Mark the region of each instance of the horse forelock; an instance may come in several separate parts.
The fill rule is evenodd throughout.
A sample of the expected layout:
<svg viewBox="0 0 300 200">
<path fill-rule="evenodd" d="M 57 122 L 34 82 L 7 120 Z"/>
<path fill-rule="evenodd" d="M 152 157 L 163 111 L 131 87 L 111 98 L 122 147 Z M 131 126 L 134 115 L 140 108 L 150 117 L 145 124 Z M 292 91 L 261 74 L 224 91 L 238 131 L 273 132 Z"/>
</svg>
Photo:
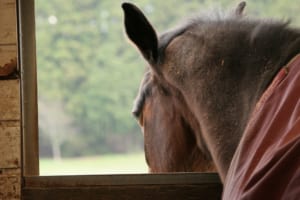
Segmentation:
<svg viewBox="0 0 300 200">
<path fill-rule="evenodd" d="M 165 94 L 163 95 L 168 95 L 169 93 L 167 89 L 166 89 L 164 85 L 159 83 L 160 82 L 149 67 L 147 67 L 147 68 L 142 81 L 141 82 L 139 90 L 133 105 L 132 112 L 135 118 L 139 118 L 144 108 L 145 103 L 147 98 L 151 98 L 150 97 L 154 98 L 156 97 L 151 94 L 153 94 L 153 90 L 156 89 L 163 93 Z"/>
<path fill-rule="evenodd" d="M 147 70 L 145 73 L 140 85 L 140 87 L 138 91 L 138 93 L 134 101 L 133 107 L 132 109 L 132 113 L 137 120 L 140 116 L 141 112 L 142 112 L 146 97 L 150 95 L 151 91 L 151 82 L 152 76 L 150 70 Z"/>
</svg>

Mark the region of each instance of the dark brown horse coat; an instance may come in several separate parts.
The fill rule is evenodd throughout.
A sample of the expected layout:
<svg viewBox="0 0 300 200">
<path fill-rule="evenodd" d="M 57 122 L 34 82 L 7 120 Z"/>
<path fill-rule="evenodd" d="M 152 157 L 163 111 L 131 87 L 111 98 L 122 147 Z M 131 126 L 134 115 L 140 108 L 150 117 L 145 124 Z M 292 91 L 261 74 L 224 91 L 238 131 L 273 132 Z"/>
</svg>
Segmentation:
<svg viewBox="0 0 300 200">
<path fill-rule="evenodd" d="M 300 29 L 289 28 L 287 23 L 246 20 L 238 18 L 232 18 L 205 20 L 197 19 L 188 24 L 158 37 L 154 29 L 140 10 L 132 4 L 124 4 L 126 33 L 138 48 L 150 65 L 153 75 L 165 86 L 181 94 L 185 100 L 181 106 L 189 109 L 196 118 L 200 128 L 196 138 L 198 142 L 204 139 L 222 180 L 225 185 L 223 198 L 227 200 L 244 199 L 299 199 L 300 194 L 299 185 L 300 174 L 299 170 L 300 138 L 300 105 L 299 101 L 300 89 L 300 65 L 299 56 L 288 64 L 288 67 L 282 67 L 300 52 Z"/>
<path fill-rule="evenodd" d="M 234 156 L 227 175 L 223 199 L 231 200 L 236 199 L 296 199 L 300 199 L 300 53 L 285 67 L 280 71 L 258 102 L 236 152 Z"/>
<path fill-rule="evenodd" d="M 212 160 L 206 147 L 202 144 L 197 144 L 195 137 L 199 128 L 196 124 L 196 120 L 187 109 L 182 109 L 182 98 L 178 93 L 176 97 L 171 95 L 169 90 L 162 86 L 160 84 L 152 74 L 148 71 L 145 75 L 138 95 L 135 102 L 132 112 L 138 120 L 144 134 L 144 147 L 146 160 L 151 173 L 172 172 L 209 172 L 216 171 Z M 202 145 L 203 149 L 198 147 Z"/>
</svg>

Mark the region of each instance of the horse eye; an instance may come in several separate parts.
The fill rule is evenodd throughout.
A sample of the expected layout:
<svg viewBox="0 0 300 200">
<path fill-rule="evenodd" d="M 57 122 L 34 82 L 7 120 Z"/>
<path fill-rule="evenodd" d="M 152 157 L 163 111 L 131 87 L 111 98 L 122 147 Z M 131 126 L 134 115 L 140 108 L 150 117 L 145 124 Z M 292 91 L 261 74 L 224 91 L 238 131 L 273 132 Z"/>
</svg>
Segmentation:
<svg viewBox="0 0 300 200">
<path fill-rule="evenodd" d="M 133 115 L 136 119 L 137 120 L 139 120 L 140 116 L 141 118 L 142 109 L 143 111 L 144 99 L 142 102 L 140 98 L 138 98 L 135 102 L 133 106 L 132 111 L 131 111 Z"/>
<path fill-rule="evenodd" d="M 140 111 L 137 109 L 133 109 L 132 112 L 133 116 L 138 120 L 140 115 Z"/>
</svg>

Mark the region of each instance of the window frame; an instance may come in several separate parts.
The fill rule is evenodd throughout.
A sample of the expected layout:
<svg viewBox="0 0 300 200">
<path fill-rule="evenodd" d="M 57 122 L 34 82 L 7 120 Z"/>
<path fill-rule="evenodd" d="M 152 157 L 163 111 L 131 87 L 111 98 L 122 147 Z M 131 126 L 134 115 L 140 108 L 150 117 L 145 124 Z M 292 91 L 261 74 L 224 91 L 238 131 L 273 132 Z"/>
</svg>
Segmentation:
<svg viewBox="0 0 300 200">
<path fill-rule="evenodd" d="M 21 127 L 22 155 L 23 171 L 22 169 L 23 175 L 39 175 L 39 164 L 38 131 L 38 121 L 37 86 L 36 54 L 35 25 L 34 0 L 27 0 L 26 2 L 21 0 L 17 0 L 18 42 L 18 55 L 20 71 L 21 81 L 20 87 L 21 93 Z"/>
<path fill-rule="evenodd" d="M 37 87 L 36 51 L 35 30 L 35 17 L 34 0 L 17 0 L 18 38 L 18 50 L 21 75 L 21 103 L 22 159 L 22 176 L 23 180 L 22 187 L 22 199 L 26 200 L 43 199 L 87 199 L 126 199 L 194 199 L 201 196 L 205 199 L 221 199 L 222 185 L 217 173 L 186 173 L 164 174 L 145 174 L 113 175 L 87 175 L 65 176 L 39 176 L 38 120 Z"/>
</svg>

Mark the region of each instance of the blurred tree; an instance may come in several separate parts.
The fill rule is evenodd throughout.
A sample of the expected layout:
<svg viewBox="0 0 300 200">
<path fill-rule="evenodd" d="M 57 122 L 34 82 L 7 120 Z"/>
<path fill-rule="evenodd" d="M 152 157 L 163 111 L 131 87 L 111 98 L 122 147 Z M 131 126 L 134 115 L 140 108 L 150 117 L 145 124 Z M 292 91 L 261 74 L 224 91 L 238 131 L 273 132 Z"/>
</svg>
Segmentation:
<svg viewBox="0 0 300 200">
<path fill-rule="evenodd" d="M 42 132 L 50 142 L 51 150 L 54 160 L 59 161 L 61 160 L 62 156 L 61 150 L 61 146 L 65 140 L 69 137 L 73 137 L 77 131 L 75 127 L 72 123 L 73 120 L 70 115 L 67 115 L 64 111 L 64 107 L 59 100 L 58 102 L 54 101 L 47 102 L 41 98 L 39 101 L 39 126 Z"/>
</svg>

